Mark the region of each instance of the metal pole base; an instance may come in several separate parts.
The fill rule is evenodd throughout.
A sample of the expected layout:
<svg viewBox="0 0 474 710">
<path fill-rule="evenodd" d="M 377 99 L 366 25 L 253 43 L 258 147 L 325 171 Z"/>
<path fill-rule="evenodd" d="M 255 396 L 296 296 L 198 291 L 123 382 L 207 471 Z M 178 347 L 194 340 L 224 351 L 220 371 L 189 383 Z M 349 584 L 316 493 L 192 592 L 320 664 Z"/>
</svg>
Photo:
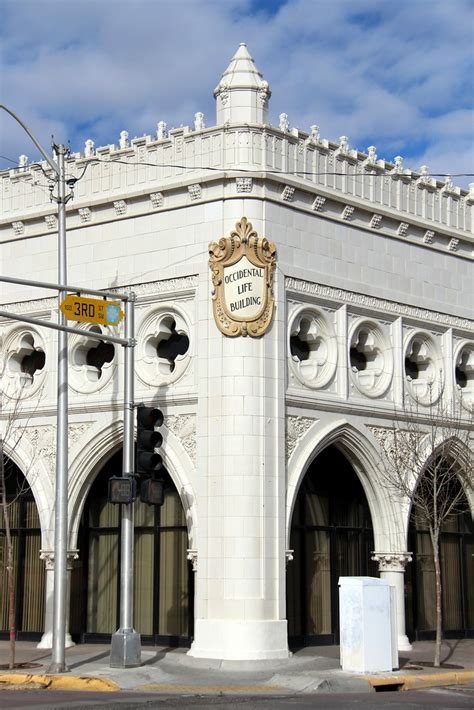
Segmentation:
<svg viewBox="0 0 474 710">
<path fill-rule="evenodd" d="M 50 674 L 54 674 L 65 673 L 70 672 L 70 671 L 69 667 L 64 663 L 62 663 L 52 662 L 48 668 L 47 673 Z"/>
<path fill-rule="evenodd" d="M 111 642 L 110 665 L 111 668 L 131 668 L 141 666 L 141 641 L 140 634 L 133 629 L 125 629 L 119 628 L 112 636 Z"/>
</svg>

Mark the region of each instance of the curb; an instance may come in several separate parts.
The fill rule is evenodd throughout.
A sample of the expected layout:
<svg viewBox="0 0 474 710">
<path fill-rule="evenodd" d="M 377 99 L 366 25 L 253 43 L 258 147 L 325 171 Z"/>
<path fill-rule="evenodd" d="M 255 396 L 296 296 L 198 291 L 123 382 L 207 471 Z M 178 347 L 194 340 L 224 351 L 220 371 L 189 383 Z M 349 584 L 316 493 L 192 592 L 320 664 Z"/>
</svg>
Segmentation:
<svg viewBox="0 0 474 710">
<path fill-rule="evenodd" d="M 438 672 L 417 674 L 393 674 L 389 676 L 365 676 L 366 679 L 375 690 L 390 686 L 398 686 L 397 690 L 404 691 L 437 687 L 466 684 L 474 681 L 474 671 L 442 671 Z"/>
<path fill-rule="evenodd" d="M 21 686 L 48 689 L 71 690 L 84 691 L 107 692 L 119 691 L 121 686 L 107 678 L 103 678 L 80 676 L 46 675 L 28 674 L 2 673 L 0 676 L 0 688 L 3 686 Z"/>
</svg>

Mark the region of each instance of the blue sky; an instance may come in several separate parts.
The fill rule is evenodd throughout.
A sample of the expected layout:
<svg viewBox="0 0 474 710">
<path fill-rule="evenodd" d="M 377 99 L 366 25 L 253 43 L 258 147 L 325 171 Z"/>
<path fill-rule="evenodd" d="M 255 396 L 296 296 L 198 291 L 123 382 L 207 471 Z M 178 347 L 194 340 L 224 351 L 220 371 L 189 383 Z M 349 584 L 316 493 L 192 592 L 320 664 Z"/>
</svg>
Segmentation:
<svg viewBox="0 0 474 710">
<path fill-rule="evenodd" d="M 169 127 L 192 124 L 195 111 L 204 111 L 207 125 L 215 124 L 213 90 L 241 41 L 245 42 L 271 88 L 270 119 L 277 126 L 279 113 L 288 112 L 291 125 L 307 131 L 315 123 L 320 125 L 322 137 L 337 140 L 340 135 L 349 136 L 351 146 L 363 150 L 375 144 L 379 157 L 392 160 L 395 155 L 403 155 L 407 166 L 415 169 L 426 163 L 433 173 L 474 173 L 473 125 L 474 65 L 474 0 L 73 0 L 0 0 L 2 16 L 0 39 L 2 47 L 0 89 L 2 101 L 22 116 L 44 144 L 49 145 L 51 133 L 59 143 L 70 141 L 73 151 L 82 151 L 85 139 L 92 138 L 98 146 L 118 142 L 119 132 L 126 128 L 131 136 L 155 133 L 157 120 L 165 120 Z M 0 118 L 0 154 L 16 161 L 21 152 L 36 160 L 38 154 L 27 138 L 4 114 Z M 473 178 L 455 178 L 454 183 L 466 186 Z M 0 159 L 1 168 L 12 164 Z"/>
</svg>

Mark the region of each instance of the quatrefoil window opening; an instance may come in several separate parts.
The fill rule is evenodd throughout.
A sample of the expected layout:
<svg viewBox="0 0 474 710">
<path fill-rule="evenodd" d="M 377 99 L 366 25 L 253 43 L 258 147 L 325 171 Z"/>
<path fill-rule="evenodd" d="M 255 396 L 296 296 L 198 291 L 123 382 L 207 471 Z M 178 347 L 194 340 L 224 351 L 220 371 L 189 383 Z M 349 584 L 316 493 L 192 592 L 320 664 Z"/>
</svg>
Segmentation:
<svg viewBox="0 0 474 710">
<path fill-rule="evenodd" d="M 315 320 L 309 317 L 305 316 L 300 319 L 296 330 L 290 337 L 290 348 L 291 354 L 294 360 L 299 361 L 302 373 L 307 372 L 309 377 L 311 377 L 311 371 L 323 365 L 327 359 L 327 346 Z"/>
<path fill-rule="evenodd" d="M 183 359 L 189 349 L 189 337 L 181 328 L 177 328 L 176 320 L 171 316 L 166 316 L 159 321 L 158 328 L 154 335 L 148 338 L 145 345 L 145 353 L 148 358 L 158 357 L 158 370 L 160 374 L 168 375 L 173 373 L 179 360 Z"/>
<path fill-rule="evenodd" d="M 88 338 L 74 349 L 74 364 L 84 370 L 87 380 L 92 383 L 100 380 L 103 374 L 104 367 L 111 363 L 115 356 L 115 348 L 113 344 L 93 338 Z M 97 326 L 93 326 L 89 330 L 98 334 L 102 333 L 101 329 Z"/>
<path fill-rule="evenodd" d="M 474 404 L 474 346 L 467 345 L 462 347 L 457 356 L 455 362 L 455 379 L 456 387 L 462 402 L 467 408 L 471 408 Z"/>
<path fill-rule="evenodd" d="M 420 334 L 414 336 L 409 342 L 405 352 L 404 365 L 405 376 L 409 391 L 414 398 L 422 404 L 429 404 L 434 402 L 440 396 L 442 388 L 442 377 L 441 366 L 438 374 L 437 369 L 437 365 L 440 361 L 435 344 L 428 335 Z"/>
<path fill-rule="evenodd" d="M 350 358 L 351 368 L 354 373 L 373 371 L 377 376 L 382 373 L 383 365 L 383 357 L 379 349 L 376 345 L 374 335 L 367 329 L 362 328 L 357 331 L 351 343 L 350 352 Z"/>
<path fill-rule="evenodd" d="M 17 376 L 23 386 L 30 387 L 32 386 L 36 373 L 40 372 L 44 369 L 46 358 L 43 349 L 35 344 L 34 336 L 30 332 L 21 336 L 16 351 L 11 354 L 8 363 L 8 367 L 11 373 Z"/>
<path fill-rule="evenodd" d="M 463 347 L 456 360 L 455 373 L 456 384 L 459 389 L 474 390 L 474 347 Z"/>
<path fill-rule="evenodd" d="M 350 339 L 349 350 L 349 358 L 350 370 L 353 382 L 363 394 L 373 397 L 377 397 L 383 394 L 388 387 L 391 380 L 393 367 L 393 358 L 390 345 L 377 325 L 370 323 L 360 323 L 354 330 Z"/>
<path fill-rule="evenodd" d="M 336 341 L 330 325 L 324 316 L 319 311 L 306 309 L 297 313 L 292 322 L 289 335 L 290 367 L 292 372 L 303 385 L 318 388 L 326 386 L 334 375 L 337 362 L 337 352 Z"/>
</svg>

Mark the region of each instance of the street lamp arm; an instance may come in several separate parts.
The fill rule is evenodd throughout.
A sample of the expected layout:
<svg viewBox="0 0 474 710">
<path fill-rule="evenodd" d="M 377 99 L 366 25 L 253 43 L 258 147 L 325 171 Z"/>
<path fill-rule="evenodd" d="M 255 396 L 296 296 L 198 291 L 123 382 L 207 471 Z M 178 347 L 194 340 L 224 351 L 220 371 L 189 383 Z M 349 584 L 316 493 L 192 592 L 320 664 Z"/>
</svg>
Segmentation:
<svg viewBox="0 0 474 710">
<path fill-rule="evenodd" d="M 12 116 L 26 132 L 45 159 L 56 174 L 59 174 L 59 168 L 43 148 L 39 142 L 34 136 L 30 130 L 22 120 L 10 109 L 4 105 L 0 103 L 0 109 L 2 109 Z"/>
</svg>

